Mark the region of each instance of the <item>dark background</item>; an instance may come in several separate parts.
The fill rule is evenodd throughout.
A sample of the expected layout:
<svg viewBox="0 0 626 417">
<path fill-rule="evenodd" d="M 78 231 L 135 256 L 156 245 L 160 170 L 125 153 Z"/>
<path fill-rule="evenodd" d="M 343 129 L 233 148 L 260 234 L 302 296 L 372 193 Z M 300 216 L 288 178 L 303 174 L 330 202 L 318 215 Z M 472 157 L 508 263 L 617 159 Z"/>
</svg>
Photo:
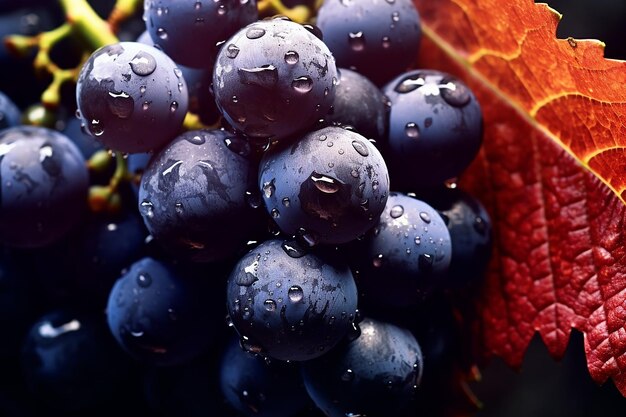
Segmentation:
<svg viewBox="0 0 626 417">
<path fill-rule="evenodd" d="M 579 417 L 626 416 L 626 402 L 610 380 L 600 388 L 592 381 L 587 370 L 582 334 L 574 331 L 565 356 L 560 362 L 551 359 L 541 339 L 537 335 L 529 347 L 521 370 L 517 372 L 511 369 L 500 359 L 494 359 L 488 367 L 482 370 L 482 382 L 472 384 L 472 389 L 485 406 L 475 417 L 551 417 L 556 416 Z M 579 39 L 600 39 L 606 43 L 605 57 L 626 60 L 626 0 L 547 0 L 548 4 L 563 15 L 557 30 L 557 37 L 562 38 L 573 37 Z"/>
</svg>

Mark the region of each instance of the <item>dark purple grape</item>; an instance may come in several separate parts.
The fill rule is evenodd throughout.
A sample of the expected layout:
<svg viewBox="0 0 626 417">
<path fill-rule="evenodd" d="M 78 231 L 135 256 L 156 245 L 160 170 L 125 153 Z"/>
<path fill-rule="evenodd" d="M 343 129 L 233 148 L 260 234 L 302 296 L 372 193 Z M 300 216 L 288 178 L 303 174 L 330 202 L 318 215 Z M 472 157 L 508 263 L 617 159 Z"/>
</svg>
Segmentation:
<svg viewBox="0 0 626 417">
<path fill-rule="evenodd" d="M 297 415 L 307 405 L 308 395 L 305 390 L 299 368 L 294 364 L 290 364 L 278 361 L 269 361 L 258 355 L 243 350 L 237 340 L 233 340 L 228 346 L 222 358 L 220 373 L 221 390 L 229 405 L 246 416 L 271 417 L 288 417 Z"/>
<path fill-rule="evenodd" d="M 387 84 L 383 89 L 391 103 L 388 146 L 389 150 L 388 160 L 396 189 L 406 191 L 442 184 L 446 181 L 461 174 L 476 156 L 482 142 L 483 122 L 481 109 L 472 91 L 461 81 L 448 74 L 433 70 L 413 70 L 399 76 Z"/>
<path fill-rule="evenodd" d="M 239 136 L 223 130 L 188 131 L 181 135 L 152 159 L 143 175 L 139 191 L 139 209 L 150 232 L 161 245 L 171 253 L 198 262 L 214 261 L 234 256 L 238 250 L 243 250 L 246 242 L 252 238 L 259 222 L 259 218 L 246 201 L 246 192 L 253 189 L 257 170 L 256 162 L 246 157 L 251 153 L 249 143 Z"/>
<path fill-rule="evenodd" d="M 265 201 L 266 208 L 282 231 L 290 235 L 302 235 L 311 244 L 337 244 L 349 242 L 361 235 L 375 225 L 386 203 L 389 191 L 389 178 L 384 160 L 376 148 L 364 137 L 354 132 L 338 127 L 328 127 L 307 134 L 292 145 L 274 148 L 265 153 L 260 164 L 259 185 Z"/>
<path fill-rule="evenodd" d="M 366 318 L 359 324 L 361 335 L 350 343 L 342 344 L 323 357 L 303 364 L 303 373 L 306 389 L 317 406 L 329 417 L 362 416 L 382 417 L 387 416 L 408 416 L 408 407 L 413 399 L 421 382 L 421 377 L 424 364 L 420 347 L 415 338 L 409 331 L 388 323 Z"/>
<path fill-rule="evenodd" d="M 107 319 L 110 330 L 119 344 L 135 358 L 144 362 L 160 366 L 171 366 L 187 362 L 197 356 L 208 347 L 213 337 L 213 333 L 219 319 L 211 299 L 206 277 L 199 277 L 183 274 L 167 264 L 148 258 L 144 258 L 133 264 L 130 268 L 115 284 L 110 294 L 107 307 Z"/>
<path fill-rule="evenodd" d="M 80 117 L 88 132 L 112 150 L 130 153 L 146 152 L 157 150 L 173 139 L 179 131 L 188 108 L 188 90 L 181 71 L 171 59 L 161 51 L 151 46 L 135 42 L 122 42 L 100 48 L 93 53 L 81 69 L 77 86 L 76 97 Z"/>
<path fill-rule="evenodd" d="M 325 0 L 319 10 L 316 23 L 324 34 L 324 41 L 333 54 L 339 67 L 352 69 L 364 75 L 378 85 L 384 84 L 407 69 L 417 55 L 421 38 L 421 26 L 418 12 L 412 0 Z"/>
<path fill-rule="evenodd" d="M 21 362 L 25 381 L 32 397 L 59 415 L 105 406 L 123 393 L 130 375 L 130 363 L 109 334 L 101 318 L 65 310 L 58 310 L 45 315 L 34 323 L 24 343 Z"/>
<path fill-rule="evenodd" d="M 76 146 L 63 134 L 44 128 L 20 126 L 0 131 L 0 241 L 7 245 L 17 247 L 42 247 L 60 239 L 78 224 L 86 208 L 88 181 L 88 174 L 84 159 Z"/>
<path fill-rule="evenodd" d="M 433 194 L 424 197 L 432 206 L 440 212 L 446 223 L 450 233 L 452 246 L 452 253 L 447 282 L 451 287 L 464 287 L 481 282 L 491 256 L 492 242 L 492 223 L 489 215 L 479 200 L 460 189 L 443 188 L 438 190 Z"/>
<path fill-rule="evenodd" d="M 104 147 L 90 135 L 85 130 L 81 121 L 77 118 L 73 117 L 68 119 L 62 133 L 66 135 L 79 149 L 85 159 L 89 159 L 96 152 L 104 149 Z"/>
<path fill-rule="evenodd" d="M 279 140 L 309 128 L 318 120 L 326 115 L 333 103 L 335 95 L 335 86 L 338 76 L 334 59 L 324 43 L 302 25 L 284 19 L 271 19 L 253 23 L 238 32 L 224 44 L 217 58 L 213 78 L 213 87 L 217 105 L 230 125 L 252 138 L 263 139 L 274 138 Z"/>
<path fill-rule="evenodd" d="M 258 19 L 256 0 L 192 0 L 188 1 L 172 0 L 145 0 L 143 18 L 150 36 L 157 45 L 175 61 L 182 65 L 198 68 L 212 68 L 221 45 L 238 30 Z"/>
<path fill-rule="evenodd" d="M 18 108 L 9 97 L 4 94 L 5 93 L 0 92 L 0 130 L 10 127 L 16 126 L 20 124 L 20 120 L 21 114 Z"/>
<path fill-rule="evenodd" d="M 332 111 L 325 118 L 325 122 L 328 123 L 348 126 L 365 137 L 377 140 L 385 139 L 387 135 L 389 114 L 389 101 L 376 86 L 364 76 L 356 72 L 341 67 L 340 72 L 339 82 L 336 88 L 336 95 Z"/>
<path fill-rule="evenodd" d="M 450 234 L 444 221 L 435 209 L 422 201 L 399 193 L 391 193 L 378 223 L 358 245 L 359 249 L 355 253 L 355 265 L 359 272 L 359 289 L 363 295 L 363 301 L 369 305 L 391 310 L 416 305 L 433 289 L 439 287 L 445 282 L 452 254 L 452 248 Z"/>
<path fill-rule="evenodd" d="M 282 360 L 304 361 L 320 356 L 332 348 L 353 328 L 357 307 L 357 290 L 350 269 L 341 262 L 305 253 L 295 242 L 273 240 L 264 242 L 244 256 L 233 269 L 227 284 L 227 309 L 234 326 L 241 337 L 242 346 L 249 351 Z"/>
</svg>

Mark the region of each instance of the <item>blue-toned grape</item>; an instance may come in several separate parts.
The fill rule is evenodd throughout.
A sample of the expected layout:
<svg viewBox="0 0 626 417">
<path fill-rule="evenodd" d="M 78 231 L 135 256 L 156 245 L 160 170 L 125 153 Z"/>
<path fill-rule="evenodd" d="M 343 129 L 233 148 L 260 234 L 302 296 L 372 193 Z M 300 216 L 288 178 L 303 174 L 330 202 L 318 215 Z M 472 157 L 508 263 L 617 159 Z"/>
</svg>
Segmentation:
<svg viewBox="0 0 626 417">
<path fill-rule="evenodd" d="M 22 348 L 22 367 L 26 384 L 33 397 L 58 414 L 63 415 L 73 412 L 105 406 L 122 393 L 130 374 L 130 363 L 109 334 L 103 321 L 97 317 L 66 310 L 58 310 L 49 313 L 38 319 L 31 328 Z"/>
<path fill-rule="evenodd" d="M 426 197 L 431 205 L 439 211 L 446 222 L 450 233 L 452 246 L 452 254 L 448 278 L 449 286 L 464 287 L 481 281 L 491 256 L 492 242 L 492 223 L 489 215 L 479 200 L 461 189 L 443 188 Z"/>
<path fill-rule="evenodd" d="M 76 146 L 63 134 L 44 128 L 18 126 L 0 131 L 0 241 L 7 245 L 17 247 L 42 247 L 60 239 L 78 224 L 86 208 L 88 181 L 88 174 L 84 159 Z"/>
<path fill-rule="evenodd" d="M 234 340 L 228 346 L 222 358 L 220 370 L 220 378 L 221 390 L 229 405 L 244 415 L 248 416 L 269 417 L 288 417 L 296 415 L 307 405 L 308 397 L 304 387 L 299 367 L 294 365 L 278 361 L 267 361 L 262 357 L 246 351 L 242 349 L 238 341 Z"/>
<path fill-rule="evenodd" d="M 292 145 L 274 148 L 265 153 L 260 164 L 259 184 L 265 203 L 266 208 L 282 231 L 290 235 L 301 235 L 311 244 L 337 244 L 349 242 L 361 235 L 375 225 L 386 203 L 389 191 L 389 178 L 385 162 L 376 148 L 364 137 L 354 132 L 338 127 L 328 127 L 307 134 Z"/>
<path fill-rule="evenodd" d="M 181 72 L 173 61 L 161 51 L 151 46 L 135 42 L 122 42 L 97 49 L 82 67 L 77 85 L 76 98 L 80 117 L 88 132 L 110 149 L 130 153 L 146 152 L 157 150 L 173 139 L 180 129 L 188 107 L 188 93 L 186 84 Z"/>
<path fill-rule="evenodd" d="M 359 288 L 364 296 L 363 301 L 369 305 L 391 309 L 413 306 L 423 299 L 433 288 L 440 287 L 445 282 L 452 255 L 452 245 L 449 231 L 444 221 L 437 211 L 423 201 L 398 193 L 391 193 L 385 208 L 377 224 L 358 245 L 360 249 L 355 252 L 357 268 L 359 272 Z"/>
<path fill-rule="evenodd" d="M 181 273 L 169 265 L 151 258 L 144 258 L 132 264 L 128 271 L 117 280 L 110 294 L 107 307 L 107 321 L 112 334 L 120 345 L 135 358 L 146 363 L 162 366 L 169 366 L 184 363 L 197 356 L 208 347 L 219 318 L 215 311 L 206 277 L 199 277 Z"/>
<path fill-rule="evenodd" d="M 169 252 L 197 262 L 215 261 L 235 255 L 253 235 L 259 220 L 257 213 L 250 208 L 245 194 L 255 186 L 257 167 L 256 163 L 248 157 L 251 151 L 249 143 L 239 136 L 223 130 L 201 130 L 185 132 L 153 158 L 142 177 L 139 192 L 139 209 L 151 234 Z"/>
<path fill-rule="evenodd" d="M 0 130 L 10 127 L 16 126 L 20 124 L 20 120 L 21 114 L 18 108 L 9 97 L 4 94 L 5 93 L 0 92 Z"/>
<path fill-rule="evenodd" d="M 271 240 L 262 243 L 243 257 L 233 269 L 227 284 L 227 309 L 234 326 L 241 337 L 242 345 L 246 350 L 283 360 L 306 361 L 326 353 L 353 329 L 357 306 L 357 289 L 349 268 L 341 262 L 307 253 L 294 242 Z"/>
<path fill-rule="evenodd" d="M 420 347 L 415 338 L 409 331 L 391 324 L 366 318 L 359 324 L 361 331 L 360 336 L 349 343 L 343 344 L 321 358 L 303 364 L 303 373 L 306 389 L 317 406 L 329 417 L 362 416 L 382 417 L 387 416 L 409 416 L 409 407 L 421 382 L 421 377 L 424 364 Z"/>
<path fill-rule="evenodd" d="M 325 0 L 318 11 L 317 23 L 324 35 L 324 41 L 333 54 L 339 67 L 352 69 L 364 75 L 378 85 L 384 84 L 407 69 L 417 55 L 421 38 L 421 25 L 418 11 L 411 0 Z"/>
<path fill-rule="evenodd" d="M 379 140 L 387 137 L 389 110 L 389 101 L 375 85 L 363 75 L 341 67 L 339 80 L 336 90 L 336 95 L 332 111 L 325 117 L 325 122 L 335 124 L 349 126 L 357 132 L 368 138 Z"/>
<path fill-rule="evenodd" d="M 309 128 L 318 120 L 324 117 L 333 104 L 338 74 L 333 56 L 324 43 L 313 33 L 301 25 L 287 20 L 278 18 L 252 23 L 238 32 L 224 44 L 217 58 L 213 76 L 213 87 L 217 105 L 230 125 L 252 138 L 262 139 L 273 138 L 280 140 Z"/>
<path fill-rule="evenodd" d="M 155 43 L 176 62 L 186 66 L 198 68 L 209 68 L 213 66 L 215 58 L 224 42 L 240 29 L 258 19 L 257 0 L 144 0 L 144 19 L 148 32 Z"/>
<path fill-rule="evenodd" d="M 392 169 L 391 173 L 398 190 L 408 191 L 441 184 L 445 181 L 458 176 L 466 169 L 477 154 L 482 142 L 483 124 L 481 108 L 472 91 L 461 81 L 448 74 L 433 70 L 412 70 L 392 80 L 382 89 L 391 102 L 388 145 L 389 150 L 388 161 Z"/>
</svg>

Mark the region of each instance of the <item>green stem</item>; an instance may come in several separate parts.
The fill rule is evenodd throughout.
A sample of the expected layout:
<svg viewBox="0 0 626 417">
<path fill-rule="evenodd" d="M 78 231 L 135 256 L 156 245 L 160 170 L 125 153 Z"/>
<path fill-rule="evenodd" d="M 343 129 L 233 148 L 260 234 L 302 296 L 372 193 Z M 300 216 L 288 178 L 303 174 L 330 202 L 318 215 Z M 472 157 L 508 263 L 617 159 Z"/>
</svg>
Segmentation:
<svg viewBox="0 0 626 417">
<path fill-rule="evenodd" d="M 128 170 L 128 165 L 126 157 L 121 153 L 117 152 L 115 153 L 116 163 L 116 168 L 114 173 L 110 180 L 109 185 L 111 191 L 117 191 L 120 183 L 131 180 L 131 176 Z"/>
<path fill-rule="evenodd" d="M 88 44 L 94 50 L 106 45 L 119 42 L 108 23 L 99 17 L 86 0 L 58 0 L 66 15 L 68 23 L 81 35 Z"/>
<path fill-rule="evenodd" d="M 133 16 L 143 3 L 143 0 L 117 0 L 107 20 L 112 30 L 116 32 L 119 27 L 121 23 Z"/>
</svg>

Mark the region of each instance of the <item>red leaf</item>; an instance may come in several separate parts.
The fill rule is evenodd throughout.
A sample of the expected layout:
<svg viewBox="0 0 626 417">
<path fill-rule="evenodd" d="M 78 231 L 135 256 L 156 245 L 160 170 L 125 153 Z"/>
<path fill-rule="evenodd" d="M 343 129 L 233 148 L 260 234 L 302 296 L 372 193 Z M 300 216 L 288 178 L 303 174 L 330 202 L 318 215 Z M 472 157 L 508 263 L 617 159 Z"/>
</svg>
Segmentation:
<svg viewBox="0 0 626 417">
<path fill-rule="evenodd" d="M 583 331 L 589 370 L 593 379 L 600 383 L 612 378 L 622 393 L 626 395 L 626 146 L 626 62 L 603 59 L 603 44 L 597 41 L 557 40 L 555 33 L 560 16 L 545 5 L 528 0 L 415 0 L 423 20 L 425 38 L 418 60 L 419 67 L 433 67 L 455 74 L 467 82 L 475 92 L 484 110 L 485 124 L 485 143 L 480 155 L 461 181 L 461 186 L 468 189 L 483 201 L 494 221 L 496 246 L 486 285 L 479 302 L 481 339 L 486 352 L 500 355 L 512 366 L 520 366 L 525 351 L 535 332 L 539 333 L 553 356 L 557 358 L 564 354 L 572 327 Z"/>
</svg>

